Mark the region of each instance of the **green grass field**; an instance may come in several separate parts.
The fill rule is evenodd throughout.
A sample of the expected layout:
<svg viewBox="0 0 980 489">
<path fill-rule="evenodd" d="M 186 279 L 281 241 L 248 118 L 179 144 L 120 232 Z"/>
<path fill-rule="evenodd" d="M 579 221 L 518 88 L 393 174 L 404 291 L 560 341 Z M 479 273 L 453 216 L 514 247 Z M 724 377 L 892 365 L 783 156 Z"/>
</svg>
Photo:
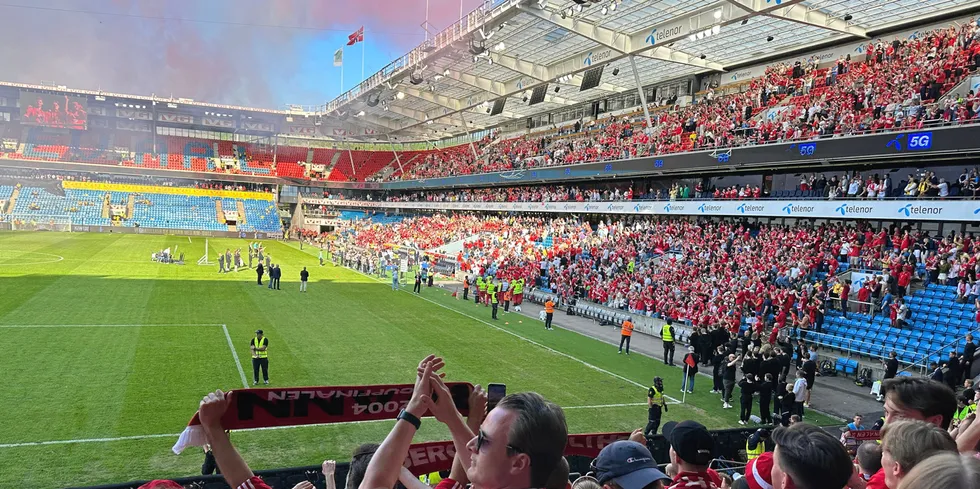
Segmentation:
<svg viewBox="0 0 980 489">
<path fill-rule="evenodd" d="M 418 360 L 430 352 L 446 357 L 448 379 L 478 383 L 505 382 L 511 392 L 534 390 L 565 407 L 570 432 L 628 431 L 645 425 L 645 387 L 654 375 L 677 376 L 677 372 L 650 358 L 618 356 L 610 346 L 570 331 L 545 332 L 537 321 L 512 315 L 492 325 L 482 320 L 490 314 L 437 288 L 424 290 L 424 300 L 349 270 L 332 266 L 318 267 L 315 256 L 284 243 L 265 243 L 284 273 L 281 292 L 256 286 L 254 271 L 218 275 L 217 268 L 194 265 L 205 249 L 202 237 L 48 233 L 0 233 L 0 327 L 5 385 L 0 394 L 5 416 L 0 436 L 0 487 L 51 488 L 199 474 L 202 453 L 194 448 L 177 457 L 169 450 L 204 394 L 212 390 L 240 388 L 243 382 L 226 336 L 227 331 L 250 379 L 248 341 L 258 327 L 270 338 L 270 374 L 273 386 L 411 383 Z M 382 422 L 234 433 L 232 439 L 255 469 L 319 464 L 326 457 L 346 462 L 356 444 L 383 439 L 392 423 Z M 736 426 L 737 410 L 722 410 L 716 397 L 703 388 L 683 405 L 672 405 L 664 420 L 696 419 L 713 429 Z M 169 246 L 185 253 L 190 266 L 162 265 L 149 261 L 150 253 Z M 419 432 L 418 440 L 447 439 L 447 431 L 432 421 Z M 308 294 L 298 293 L 298 272 L 305 265 L 313 272 Z M 213 260 L 215 250 L 246 246 L 243 240 L 210 239 Z M 831 419 L 814 415 L 812 422 L 826 425 Z"/>
</svg>

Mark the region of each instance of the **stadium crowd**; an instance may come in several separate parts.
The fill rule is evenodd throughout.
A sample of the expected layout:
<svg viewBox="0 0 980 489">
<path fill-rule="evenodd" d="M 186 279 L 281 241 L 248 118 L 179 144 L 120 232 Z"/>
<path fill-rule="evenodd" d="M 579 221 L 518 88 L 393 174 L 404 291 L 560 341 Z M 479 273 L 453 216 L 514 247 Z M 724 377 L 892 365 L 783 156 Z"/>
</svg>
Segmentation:
<svg viewBox="0 0 980 489">
<path fill-rule="evenodd" d="M 980 59 L 980 33 L 976 20 L 924 32 L 907 39 L 869 41 L 854 60 L 847 56 L 823 65 L 814 57 L 792 63 L 778 63 L 767 67 L 763 75 L 746 82 L 744 92 L 717 95 L 714 88 L 707 89 L 689 105 L 658 105 L 651 110 L 652 128 L 644 128 L 645 120 L 637 113 L 577 122 L 550 132 L 509 137 L 494 133 L 477 142 L 440 149 L 401 152 L 396 166 L 393 152 L 381 163 L 339 178 L 376 181 L 423 179 L 611 160 L 716 148 L 801 140 L 942 125 L 977 122 L 980 117 L 980 97 L 971 91 L 961 93 L 949 92 L 968 75 L 975 73 Z M 314 178 L 304 162 L 276 161 L 272 148 L 255 144 L 246 151 L 224 144 L 220 152 L 241 167 L 206 162 L 200 155 L 185 155 L 178 153 L 187 141 L 180 139 L 163 160 L 162 155 L 137 151 L 118 157 L 115 151 L 69 148 L 62 137 L 57 142 L 34 144 L 22 155 L 16 139 L 0 147 L 0 157 L 66 161 L 95 152 L 93 163 L 277 176 L 304 179 Z M 304 148 L 281 147 L 282 154 L 302 153 Z"/>
<path fill-rule="evenodd" d="M 793 64 L 781 63 L 767 67 L 763 76 L 752 80 L 744 93 L 717 96 L 711 88 L 693 105 L 656 110 L 652 115 L 653 131 L 643 131 L 643 122 L 637 114 L 607 118 L 585 124 L 576 121 L 572 135 L 531 135 L 485 143 L 479 159 L 465 146 L 428 155 L 425 160 L 403 174 L 392 174 L 389 179 L 420 179 L 610 160 L 722 147 L 809 139 L 922 127 L 926 123 L 958 124 L 977 121 L 980 116 L 980 98 L 974 92 L 943 94 L 977 68 L 980 55 L 980 31 L 975 21 L 924 32 L 911 39 L 894 39 L 890 44 L 878 38 L 864 47 L 864 60 L 856 61 L 845 56 L 821 68 L 814 57 Z"/>
<path fill-rule="evenodd" d="M 704 199 L 708 200 L 753 199 L 771 196 L 758 185 L 716 185 L 706 178 L 663 183 L 657 182 L 638 184 L 630 183 L 522 186 L 498 188 L 467 189 L 393 193 L 384 198 L 391 202 L 573 202 Z M 955 197 L 975 197 L 980 194 L 980 168 L 964 168 L 955 181 L 948 181 L 933 171 L 924 171 L 918 174 L 910 174 L 903 180 L 894 183 L 889 172 L 873 173 L 847 172 L 827 178 L 826 174 L 803 174 L 795 188 L 785 190 L 798 190 L 814 196 L 809 198 L 881 200 L 887 198 L 941 199 Z"/>
<path fill-rule="evenodd" d="M 397 487 L 398 482 L 408 489 L 431 488 L 404 467 L 412 441 L 425 424 L 436 423 L 449 432 L 454 449 L 452 469 L 434 487 L 448 489 L 468 486 L 483 489 L 567 488 L 578 489 L 796 488 L 801 489 L 930 489 L 937 487 L 971 489 L 980 488 L 980 462 L 977 451 L 980 443 L 980 427 L 974 412 L 960 417 L 961 408 L 952 389 L 931 379 L 897 378 L 886 380 L 882 387 L 886 411 L 873 427 L 881 430 L 881 440 L 852 444 L 847 433 L 866 429 L 859 417 L 849 424 L 844 438 L 839 439 L 820 428 L 800 421 L 771 431 L 762 428 L 750 437 L 745 449 L 749 464 L 733 479 L 711 467 L 719 455 L 719 447 L 711 432 L 697 421 L 670 422 L 663 428 L 664 439 L 669 446 L 667 459 L 656 461 L 640 428 L 628 438 L 604 446 L 590 465 L 590 472 L 571 482 L 568 463 L 564 456 L 569 432 L 563 409 L 534 392 L 511 393 L 487 412 L 487 394 L 478 385 L 468 399 L 469 415 L 461 415 L 445 382 L 443 370 L 452 369 L 443 359 L 430 354 L 405 376 L 415 379 L 411 397 L 382 443 L 364 443 L 354 451 L 345 487 L 367 489 Z M 201 400 L 198 415 L 217 468 L 231 487 L 239 489 L 269 489 L 261 477 L 255 475 L 229 438 L 221 420 L 233 402 L 235 394 L 215 391 Z M 322 467 L 327 489 L 335 488 L 333 461 L 325 461 Z M 153 481 L 143 489 L 175 488 L 166 481 Z M 314 484 L 304 481 L 294 489 L 310 489 Z"/>
</svg>

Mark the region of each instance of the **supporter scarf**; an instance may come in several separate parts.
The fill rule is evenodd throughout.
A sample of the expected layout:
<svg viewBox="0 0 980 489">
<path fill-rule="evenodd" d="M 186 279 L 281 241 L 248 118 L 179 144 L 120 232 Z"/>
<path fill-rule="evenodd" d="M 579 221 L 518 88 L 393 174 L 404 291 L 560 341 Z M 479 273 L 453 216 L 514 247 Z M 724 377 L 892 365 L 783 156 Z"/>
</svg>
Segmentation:
<svg viewBox="0 0 980 489">
<path fill-rule="evenodd" d="M 394 385 L 345 386 L 335 387 L 313 387 L 244 389 L 229 391 L 233 399 L 221 421 L 223 429 L 231 431 L 235 430 L 278 427 L 394 419 L 410 400 L 414 389 L 412 384 Z M 205 435 L 196 412 L 172 449 L 177 455 L 189 446 L 203 446 L 206 442 Z M 457 409 L 464 415 L 468 415 L 468 398 L 474 387 L 469 383 L 447 383 Z"/>
<path fill-rule="evenodd" d="M 453 441 L 439 441 L 411 445 L 407 456 L 404 465 L 413 475 L 418 476 L 435 472 L 451 470 L 455 451 Z M 568 441 L 564 452 L 565 456 L 577 455 L 595 458 L 604 447 L 616 441 L 628 439 L 630 435 L 629 431 L 621 433 L 573 434 L 568 436 Z"/>
</svg>

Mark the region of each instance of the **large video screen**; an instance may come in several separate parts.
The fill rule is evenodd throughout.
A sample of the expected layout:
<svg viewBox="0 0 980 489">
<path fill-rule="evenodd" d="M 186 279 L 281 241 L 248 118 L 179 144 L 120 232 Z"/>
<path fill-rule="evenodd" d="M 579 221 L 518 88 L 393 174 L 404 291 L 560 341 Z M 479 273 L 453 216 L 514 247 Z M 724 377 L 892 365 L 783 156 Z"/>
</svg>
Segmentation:
<svg viewBox="0 0 980 489">
<path fill-rule="evenodd" d="M 67 129 L 87 129 L 87 100 L 82 97 L 53 94 L 22 92 L 20 96 L 21 118 L 21 123 L 24 124 Z"/>
</svg>

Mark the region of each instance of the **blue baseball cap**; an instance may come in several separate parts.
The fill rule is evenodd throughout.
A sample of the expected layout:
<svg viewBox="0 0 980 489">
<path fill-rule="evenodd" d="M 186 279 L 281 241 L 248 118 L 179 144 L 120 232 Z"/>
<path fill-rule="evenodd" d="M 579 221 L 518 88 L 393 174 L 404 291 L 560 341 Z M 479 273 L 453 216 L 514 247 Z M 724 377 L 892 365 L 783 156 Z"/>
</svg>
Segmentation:
<svg viewBox="0 0 980 489">
<path fill-rule="evenodd" d="M 657 468 L 657 463 L 648 449 L 640 443 L 629 441 L 617 441 L 601 449 L 600 453 L 593 463 L 597 479 L 600 484 L 605 484 L 612 480 L 623 489 L 641 489 L 658 480 L 669 480 L 671 479 Z"/>
</svg>

